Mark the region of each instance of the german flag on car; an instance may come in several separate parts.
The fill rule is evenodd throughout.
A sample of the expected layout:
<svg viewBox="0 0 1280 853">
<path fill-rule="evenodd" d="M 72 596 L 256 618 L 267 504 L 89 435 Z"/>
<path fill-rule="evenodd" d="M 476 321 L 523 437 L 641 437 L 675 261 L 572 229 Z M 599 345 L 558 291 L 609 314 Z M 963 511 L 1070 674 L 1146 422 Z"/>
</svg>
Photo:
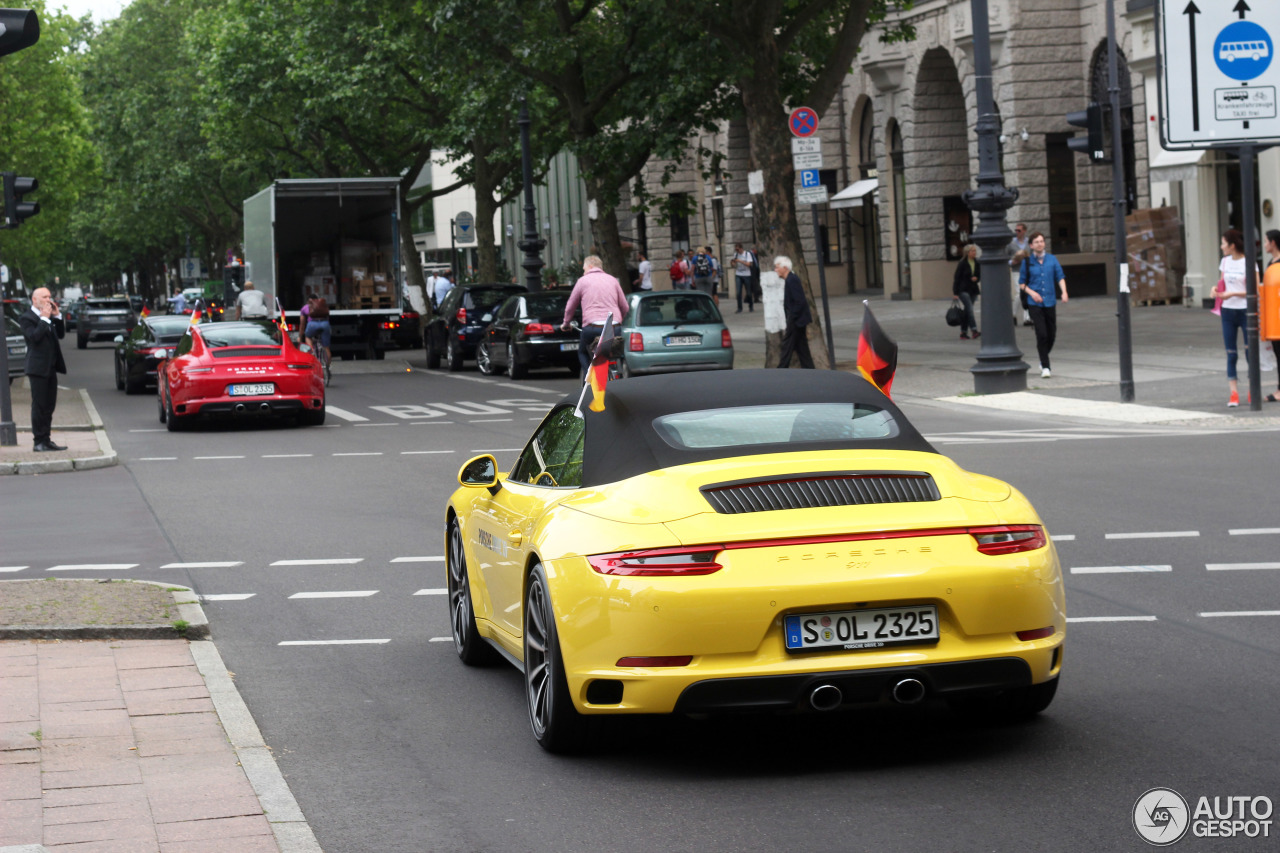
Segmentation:
<svg viewBox="0 0 1280 853">
<path fill-rule="evenodd" d="M 883 392 L 886 396 L 890 396 L 890 391 L 896 369 L 898 350 L 896 342 L 885 333 L 872 313 L 868 302 L 864 300 L 865 312 L 858 343 L 857 360 L 857 367 L 860 374 Z"/>
<path fill-rule="evenodd" d="M 612 313 L 607 316 L 597 343 L 594 355 L 587 372 L 587 379 L 576 410 L 580 415 L 582 400 L 585 396 L 588 387 L 592 390 L 593 398 L 588 407 L 591 411 L 601 412 L 605 409 L 604 396 L 609 377 L 609 357 L 615 335 Z"/>
</svg>

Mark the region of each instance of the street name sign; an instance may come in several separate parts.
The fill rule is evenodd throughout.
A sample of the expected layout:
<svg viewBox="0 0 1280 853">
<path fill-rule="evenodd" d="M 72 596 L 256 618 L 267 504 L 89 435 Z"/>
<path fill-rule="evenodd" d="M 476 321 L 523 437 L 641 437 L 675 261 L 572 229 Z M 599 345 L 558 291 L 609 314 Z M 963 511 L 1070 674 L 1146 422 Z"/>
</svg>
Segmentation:
<svg viewBox="0 0 1280 853">
<path fill-rule="evenodd" d="M 1267 0 L 1211 0 L 1157 0 L 1157 40 L 1159 121 L 1162 147 L 1171 150 L 1237 147 L 1243 144 L 1280 144 L 1280 114 L 1277 109 L 1277 90 L 1280 86 L 1280 65 L 1275 56 L 1280 27 L 1280 3 Z"/>
</svg>

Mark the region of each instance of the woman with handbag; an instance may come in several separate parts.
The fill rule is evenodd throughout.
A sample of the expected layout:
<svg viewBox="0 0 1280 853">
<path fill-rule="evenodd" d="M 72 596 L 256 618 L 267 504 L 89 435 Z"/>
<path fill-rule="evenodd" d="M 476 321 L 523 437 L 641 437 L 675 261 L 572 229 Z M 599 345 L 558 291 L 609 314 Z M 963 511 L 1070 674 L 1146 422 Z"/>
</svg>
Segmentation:
<svg viewBox="0 0 1280 853">
<path fill-rule="evenodd" d="M 1237 329 L 1244 338 L 1246 349 L 1246 364 L 1248 339 L 1247 324 L 1246 261 L 1243 236 L 1237 229 L 1229 229 L 1221 235 L 1220 248 L 1223 256 L 1219 266 L 1221 277 L 1213 293 L 1220 301 L 1220 314 L 1223 337 L 1227 358 L 1227 375 L 1229 387 L 1228 407 L 1239 407 L 1237 372 L 1238 353 L 1237 344 Z"/>
<path fill-rule="evenodd" d="M 962 257 L 956 268 L 953 283 L 953 299 L 960 304 L 962 311 L 960 324 L 961 328 L 960 339 L 967 340 L 971 338 L 970 329 L 972 329 L 972 338 L 977 340 L 981 335 L 977 327 L 973 306 L 973 301 L 980 296 L 980 267 L 977 262 L 978 247 L 974 244 L 969 244 L 963 247 Z"/>
</svg>

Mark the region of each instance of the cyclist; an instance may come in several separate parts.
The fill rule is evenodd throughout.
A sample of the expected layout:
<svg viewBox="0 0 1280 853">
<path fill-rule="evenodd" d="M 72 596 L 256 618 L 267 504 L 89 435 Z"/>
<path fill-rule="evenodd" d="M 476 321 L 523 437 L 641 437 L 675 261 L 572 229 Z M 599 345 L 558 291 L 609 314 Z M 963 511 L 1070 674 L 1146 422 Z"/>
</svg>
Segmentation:
<svg viewBox="0 0 1280 853">
<path fill-rule="evenodd" d="M 308 302 L 309 314 L 304 331 L 306 342 L 313 352 L 317 352 L 317 340 L 323 351 L 323 363 L 328 366 L 331 331 L 329 319 L 330 311 L 327 300 L 320 296 L 312 296 Z"/>
</svg>

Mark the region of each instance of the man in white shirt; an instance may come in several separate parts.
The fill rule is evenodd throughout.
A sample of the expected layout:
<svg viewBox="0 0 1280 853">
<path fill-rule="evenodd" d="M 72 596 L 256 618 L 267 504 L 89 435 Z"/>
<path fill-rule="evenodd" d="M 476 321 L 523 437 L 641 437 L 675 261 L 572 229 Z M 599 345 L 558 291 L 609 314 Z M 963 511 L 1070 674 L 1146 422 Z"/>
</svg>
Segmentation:
<svg viewBox="0 0 1280 853">
<path fill-rule="evenodd" d="M 653 289 L 652 278 L 652 265 L 645 252 L 638 253 L 639 261 L 639 266 L 638 289 L 641 291 L 650 291 Z"/>
<path fill-rule="evenodd" d="M 454 287 L 454 283 L 451 279 L 451 274 L 441 274 L 435 278 L 434 293 L 435 302 L 438 310 L 449 292 Z"/>
<path fill-rule="evenodd" d="M 264 294 L 256 289 L 252 281 L 246 281 L 243 289 L 236 299 L 236 319 L 249 318 L 264 318 L 269 316 Z"/>
</svg>

